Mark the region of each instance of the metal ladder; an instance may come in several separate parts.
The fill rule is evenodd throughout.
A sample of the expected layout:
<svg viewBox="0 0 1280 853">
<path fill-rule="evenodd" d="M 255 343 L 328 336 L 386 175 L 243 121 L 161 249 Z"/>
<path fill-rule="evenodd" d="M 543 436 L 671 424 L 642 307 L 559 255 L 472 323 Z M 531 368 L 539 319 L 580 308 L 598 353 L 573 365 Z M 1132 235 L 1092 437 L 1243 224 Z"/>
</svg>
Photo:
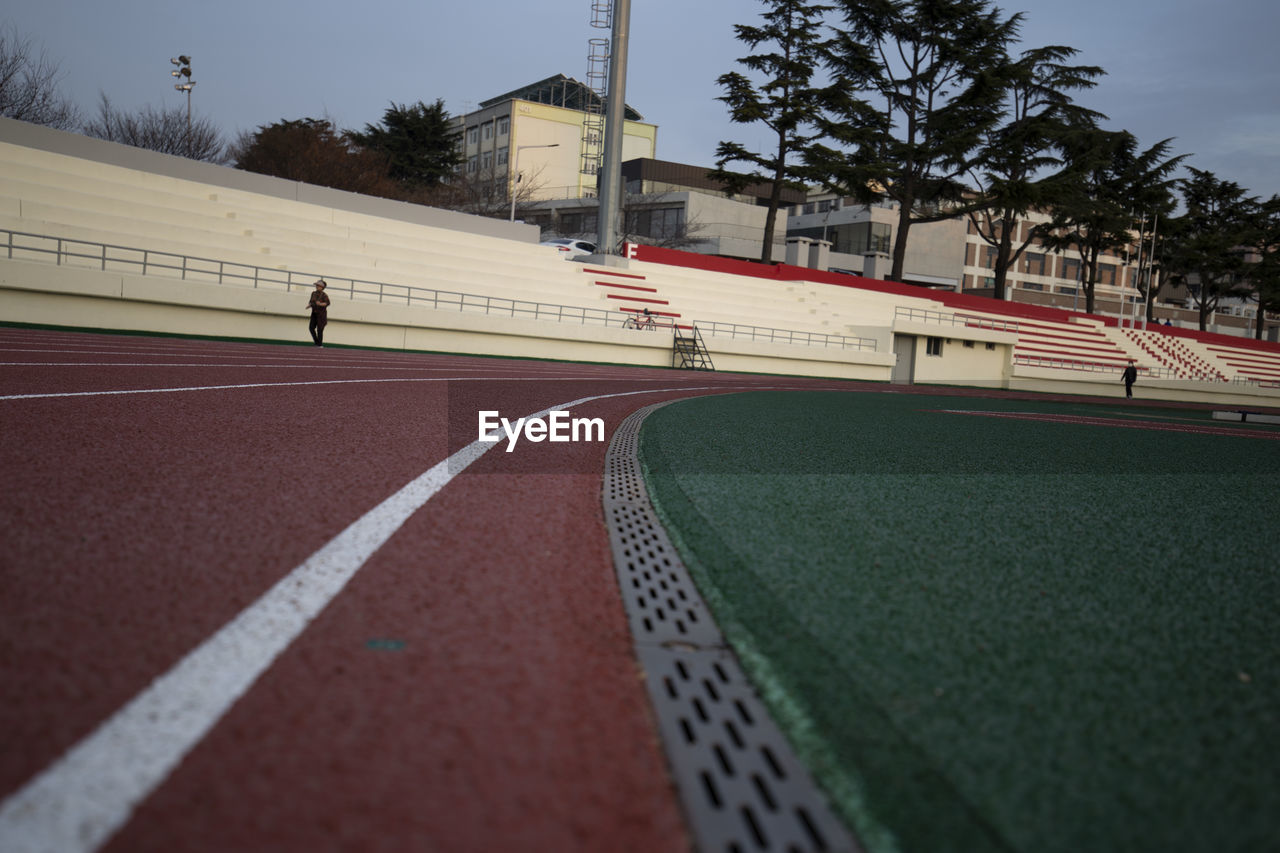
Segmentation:
<svg viewBox="0 0 1280 853">
<path fill-rule="evenodd" d="M 697 326 L 695 323 L 687 333 L 678 326 L 674 327 L 672 355 L 672 367 L 681 369 L 710 370 L 715 369 Z"/>
<path fill-rule="evenodd" d="M 603 157 L 604 118 L 604 99 L 607 93 L 610 50 L 610 40 L 606 38 L 591 38 L 589 42 L 587 85 L 590 92 L 585 99 L 582 143 L 581 148 L 581 173 L 594 176 L 599 173 Z M 592 28 L 610 30 L 612 23 L 612 0 L 596 0 L 592 4 Z"/>
</svg>

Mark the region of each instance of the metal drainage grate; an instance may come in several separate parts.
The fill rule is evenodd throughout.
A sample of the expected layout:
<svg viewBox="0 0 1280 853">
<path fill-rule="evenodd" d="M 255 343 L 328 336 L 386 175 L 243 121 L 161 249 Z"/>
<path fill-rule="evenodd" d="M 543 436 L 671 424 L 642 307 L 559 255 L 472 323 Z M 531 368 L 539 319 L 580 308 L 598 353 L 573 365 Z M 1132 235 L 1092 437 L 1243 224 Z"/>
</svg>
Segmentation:
<svg viewBox="0 0 1280 853">
<path fill-rule="evenodd" d="M 603 503 L 620 589 L 670 765 L 698 851 L 856 851 L 862 848 L 830 809 L 806 768 L 801 764 L 745 676 L 650 504 L 638 461 L 638 433 L 644 418 L 667 402 L 642 408 L 623 421 L 612 439 L 606 459 Z"/>
</svg>

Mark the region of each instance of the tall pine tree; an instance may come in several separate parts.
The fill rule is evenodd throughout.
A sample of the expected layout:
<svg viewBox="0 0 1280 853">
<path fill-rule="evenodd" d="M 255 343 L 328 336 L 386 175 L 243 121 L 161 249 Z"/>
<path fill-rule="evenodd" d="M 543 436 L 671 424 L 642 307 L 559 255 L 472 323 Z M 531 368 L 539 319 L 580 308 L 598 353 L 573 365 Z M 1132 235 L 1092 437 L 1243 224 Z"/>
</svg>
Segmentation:
<svg viewBox="0 0 1280 853">
<path fill-rule="evenodd" d="M 1050 46 L 1026 51 L 1001 69 L 1000 77 L 1004 92 L 1001 121 L 985 132 L 978 154 L 979 162 L 972 173 L 979 194 L 969 210 L 970 221 L 981 238 L 995 249 L 993 298 L 1004 300 L 1008 272 L 1031 244 L 1044 236 L 1045 226 L 1035 226 L 1023 236 L 1019 225 L 1031 211 L 1049 212 L 1070 189 L 1071 175 L 1062 152 L 1071 129 L 1092 126 L 1102 115 L 1074 104 L 1070 92 L 1093 87 L 1095 79 L 1105 73 L 1101 68 L 1063 64 L 1078 52 L 1072 47 Z"/>
<path fill-rule="evenodd" d="M 1211 172 L 1190 168 L 1191 177 L 1178 182 L 1185 212 L 1171 222 L 1167 233 L 1164 266 L 1187 284 L 1198 309 L 1200 330 L 1206 330 L 1208 319 L 1224 296 L 1248 296 L 1251 288 L 1244 278 L 1248 270 L 1247 254 L 1253 235 L 1253 222 L 1258 202 L 1236 183 L 1220 179 Z"/>
<path fill-rule="evenodd" d="M 1043 239 L 1046 246 L 1057 251 L 1076 250 L 1081 256 L 1081 285 L 1086 298 L 1085 312 L 1094 313 L 1103 254 L 1122 251 L 1132 243 L 1141 217 L 1164 216 L 1171 210 L 1171 176 L 1186 156 L 1168 156 L 1172 140 L 1164 140 L 1143 151 L 1139 151 L 1137 139 L 1127 131 L 1108 131 L 1097 128 L 1084 128 L 1069 135 L 1063 149 L 1068 168 L 1065 192 L 1056 198 L 1053 218 Z"/>
<path fill-rule="evenodd" d="M 728 105 L 732 121 L 741 125 L 764 124 L 777 142 L 773 150 L 757 153 L 736 142 L 721 142 L 717 151 L 717 169 L 710 176 L 724 185 L 729 192 L 738 192 L 748 183 L 759 181 L 772 182 L 760 259 L 766 264 L 772 261 L 773 237 L 784 187 L 804 188 L 801 154 L 816 136 L 815 126 L 825 101 L 843 96 L 840 85 L 819 86 L 814 83 L 826 59 L 829 42 L 824 36 L 823 17 L 833 7 L 797 0 L 766 0 L 762 26 L 734 25 L 737 38 L 749 46 L 753 53 L 737 61 L 761 79 L 758 83 L 740 72 L 725 73 L 717 79 L 725 94 L 718 99 Z M 728 171 L 725 167 L 732 163 L 747 163 L 755 167 L 749 175 Z"/>
<path fill-rule="evenodd" d="M 890 279 L 902 281 L 910 226 L 955 217 L 968 189 L 963 180 L 975 163 L 983 135 L 999 121 L 1003 94 L 997 70 L 1007 61 L 1008 47 L 1016 38 L 1022 15 L 1006 18 L 986 0 L 839 0 L 845 23 L 833 47 L 833 74 L 848 80 L 857 98 L 846 101 L 853 111 L 834 110 L 823 128 L 842 148 L 814 146 L 809 160 L 828 185 L 869 204 L 886 198 L 897 204 L 899 210 Z"/>
<path fill-rule="evenodd" d="M 358 145 L 385 155 L 388 159 L 390 177 L 410 189 L 431 189 L 448 181 L 464 160 L 443 101 L 438 99 L 430 106 L 421 101 L 411 105 L 390 103 L 379 125 L 367 124 L 363 132 L 349 132 L 350 138 Z"/>
<path fill-rule="evenodd" d="M 1252 289 L 1252 297 L 1258 304 L 1254 336 L 1260 340 L 1264 337 L 1267 312 L 1280 313 L 1280 196 L 1274 195 L 1268 200 L 1258 205 L 1253 218 L 1250 247 L 1255 253 L 1248 270 L 1248 279 Z"/>
</svg>

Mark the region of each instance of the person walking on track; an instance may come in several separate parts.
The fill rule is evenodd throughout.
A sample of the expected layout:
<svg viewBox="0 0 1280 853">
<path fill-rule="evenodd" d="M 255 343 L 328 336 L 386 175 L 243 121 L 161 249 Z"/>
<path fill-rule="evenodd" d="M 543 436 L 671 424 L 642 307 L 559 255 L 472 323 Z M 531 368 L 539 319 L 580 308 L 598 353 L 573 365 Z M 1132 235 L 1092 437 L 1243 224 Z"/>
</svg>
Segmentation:
<svg viewBox="0 0 1280 853">
<path fill-rule="evenodd" d="M 1130 359 L 1129 363 L 1122 373 L 1122 379 L 1125 385 L 1126 398 L 1132 398 L 1132 389 L 1137 377 L 1137 371 L 1134 360 Z"/>
<path fill-rule="evenodd" d="M 327 323 L 327 309 L 331 301 L 325 292 L 326 282 L 321 278 L 315 282 L 315 289 L 311 295 L 308 306 L 311 312 L 309 330 L 315 345 L 321 347 L 323 346 L 323 336 L 324 328 Z"/>
</svg>

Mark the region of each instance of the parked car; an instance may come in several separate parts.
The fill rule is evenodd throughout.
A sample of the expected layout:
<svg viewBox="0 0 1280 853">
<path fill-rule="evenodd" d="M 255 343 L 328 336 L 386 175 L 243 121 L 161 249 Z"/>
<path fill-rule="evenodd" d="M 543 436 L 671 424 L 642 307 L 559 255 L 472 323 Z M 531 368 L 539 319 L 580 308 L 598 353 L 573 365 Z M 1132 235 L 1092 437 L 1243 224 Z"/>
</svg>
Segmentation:
<svg viewBox="0 0 1280 853">
<path fill-rule="evenodd" d="M 563 258 L 568 259 L 586 255 L 594 254 L 596 250 L 595 244 L 584 240 L 569 238 L 557 238 L 551 240 L 543 241 L 540 245 L 555 247 L 561 252 Z"/>
</svg>

